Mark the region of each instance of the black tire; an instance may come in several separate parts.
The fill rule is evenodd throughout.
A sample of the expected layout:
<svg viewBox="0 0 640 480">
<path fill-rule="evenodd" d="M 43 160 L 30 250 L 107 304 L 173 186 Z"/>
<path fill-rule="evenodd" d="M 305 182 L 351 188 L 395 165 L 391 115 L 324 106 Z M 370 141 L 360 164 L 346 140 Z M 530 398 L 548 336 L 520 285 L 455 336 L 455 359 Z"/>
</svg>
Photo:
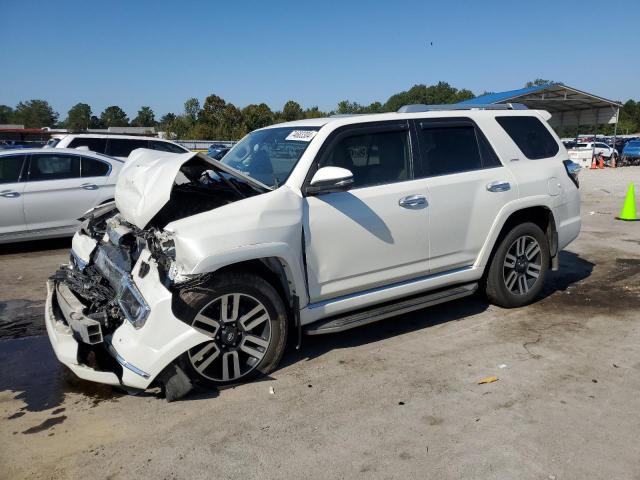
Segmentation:
<svg viewBox="0 0 640 480">
<path fill-rule="evenodd" d="M 514 308 L 524 306 L 532 302 L 541 293 L 548 270 L 550 261 L 548 241 L 546 236 L 537 224 L 527 222 L 514 226 L 503 238 L 494 253 L 485 280 L 485 292 L 488 299 L 493 304 L 506 308 Z M 507 254 L 512 251 L 518 239 L 529 239 L 529 246 L 533 245 L 533 238 L 539 246 L 539 256 L 534 256 L 532 262 L 527 262 L 526 255 L 518 256 L 513 268 L 505 264 L 512 261 L 507 258 Z M 519 285 L 508 286 L 511 280 L 511 270 L 518 276 L 515 281 Z M 539 262 L 539 270 L 537 278 L 529 274 L 537 272 Z M 521 286 L 521 276 L 524 276 L 524 282 Z M 525 272 L 520 272 L 523 268 Z"/>
<path fill-rule="evenodd" d="M 264 349 L 262 358 L 258 360 L 245 354 L 237 345 L 224 345 L 224 340 L 213 340 L 199 345 L 181 355 L 178 361 L 194 384 L 207 388 L 243 383 L 259 376 L 269 374 L 277 367 L 285 348 L 288 331 L 287 313 L 282 299 L 274 287 L 260 276 L 246 273 L 229 273 L 220 275 L 215 275 L 210 284 L 180 293 L 181 299 L 188 307 L 188 318 L 183 319 L 193 326 L 208 327 L 196 321 L 199 312 L 209 313 L 208 308 L 215 308 L 218 299 L 230 294 L 240 294 L 244 298 L 257 300 L 268 312 L 269 339 L 267 348 L 254 345 L 255 351 Z M 207 370 L 216 367 L 217 357 L 208 368 L 201 372 L 194 367 L 197 351 L 209 343 L 215 343 L 215 348 L 219 349 L 223 357 L 226 352 L 235 350 L 240 357 L 239 366 L 243 357 L 247 357 L 246 363 L 239 367 L 245 366 L 252 369 L 238 378 L 223 379 L 217 378 Z M 240 343 L 246 333 L 238 326 L 236 333 Z M 235 374 L 235 365 L 227 368 L 227 372 L 231 373 L 230 367 Z M 242 309 L 235 316 L 242 318 Z M 217 328 L 217 333 L 223 332 L 223 328 Z M 254 359 L 254 365 L 248 365 Z M 232 306 L 226 310 L 234 310 Z M 224 326 L 229 324 L 219 322 Z"/>
</svg>

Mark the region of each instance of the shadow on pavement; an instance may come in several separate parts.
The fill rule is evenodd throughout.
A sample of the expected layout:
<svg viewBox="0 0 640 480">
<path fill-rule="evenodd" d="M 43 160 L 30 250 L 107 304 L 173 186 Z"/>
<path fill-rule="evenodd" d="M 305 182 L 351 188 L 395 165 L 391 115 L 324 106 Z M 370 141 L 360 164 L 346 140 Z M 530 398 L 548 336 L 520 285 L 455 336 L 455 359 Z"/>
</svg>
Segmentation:
<svg viewBox="0 0 640 480">
<path fill-rule="evenodd" d="M 389 318 L 378 322 L 338 333 L 314 336 L 303 336 L 302 347 L 300 351 L 296 351 L 293 347 L 288 348 L 281 363 L 281 367 L 295 363 L 301 360 L 316 358 L 332 350 L 348 348 L 371 343 L 448 322 L 462 320 L 467 317 L 481 313 L 487 309 L 489 305 L 487 301 L 480 292 L 476 295 L 446 303 L 396 317 Z M 552 295 L 556 292 L 565 290 L 571 285 L 590 277 L 595 264 L 572 252 L 562 251 L 560 255 L 560 269 L 556 272 L 550 271 L 540 297 L 535 301 L 539 301 Z"/>
<path fill-rule="evenodd" d="M 60 249 L 71 249 L 71 237 L 64 237 L 66 238 L 61 238 L 37 240 L 3 244 L 0 245 L 0 255 L 5 254 L 10 254 L 29 253 L 41 251 Z"/>
</svg>

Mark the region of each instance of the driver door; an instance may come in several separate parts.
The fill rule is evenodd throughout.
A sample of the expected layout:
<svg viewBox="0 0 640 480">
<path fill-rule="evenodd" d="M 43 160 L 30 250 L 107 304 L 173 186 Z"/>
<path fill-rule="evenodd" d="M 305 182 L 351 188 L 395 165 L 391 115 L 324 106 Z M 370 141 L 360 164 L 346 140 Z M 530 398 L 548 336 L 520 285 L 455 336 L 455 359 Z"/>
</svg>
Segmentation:
<svg viewBox="0 0 640 480">
<path fill-rule="evenodd" d="M 425 275 L 429 270 L 428 218 L 426 199 L 427 193 L 423 180 L 413 180 L 413 161 L 407 122 L 376 122 L 375 126 L 348 126 L 340 130 L 332 140 L 327 140 L 327 148 L 321 153 L 317 167 L 336 166 L 348 169 L 353 173 L 354 182 L 352 190 L 305 197 L 303 219 L 310 301 L 316 302 Z"/>
</svg>

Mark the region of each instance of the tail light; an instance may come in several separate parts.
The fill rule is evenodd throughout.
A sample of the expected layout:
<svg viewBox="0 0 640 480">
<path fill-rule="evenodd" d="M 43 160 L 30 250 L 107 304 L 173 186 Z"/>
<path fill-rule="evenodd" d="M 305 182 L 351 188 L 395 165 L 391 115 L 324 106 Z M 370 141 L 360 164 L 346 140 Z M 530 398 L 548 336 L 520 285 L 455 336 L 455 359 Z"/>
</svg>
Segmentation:
<svg viewBox="0 0 640 480">
<path fill-rule="evenodd" d="M 578 176 L 580 171 L 582 167 L 578 164 L 570 160 L 564 160 L 563 162 L 566 171 L 569 177 L 575 185 L 579 188 L 579 180 Z"/>
</svg>

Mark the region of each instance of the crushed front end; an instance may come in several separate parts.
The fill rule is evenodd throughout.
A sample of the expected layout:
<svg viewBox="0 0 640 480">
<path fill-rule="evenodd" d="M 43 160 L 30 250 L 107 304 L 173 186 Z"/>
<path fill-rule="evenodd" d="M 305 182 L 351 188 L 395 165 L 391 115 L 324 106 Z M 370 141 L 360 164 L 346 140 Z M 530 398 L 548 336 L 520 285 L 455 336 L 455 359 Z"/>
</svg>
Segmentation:
<svg viewBox="0 0 640 480">
<path fill-rule="evenodd" d="M 160 372 L 183 352 L 209 338 L 173 316 L 172 307 L 172 294 L 170 289 L 179 275 L 175 267 L 172 242 L 168 233 L 153 227 L 141 229 L 125 221 L 112 204 L 91 211 L 73 239 L 70 262 L 59 269 L 49 280 L 45 318 L 48 334 L 58 359 L 83 379 L 136 389 L 147 389 Z"/>
</svg>

